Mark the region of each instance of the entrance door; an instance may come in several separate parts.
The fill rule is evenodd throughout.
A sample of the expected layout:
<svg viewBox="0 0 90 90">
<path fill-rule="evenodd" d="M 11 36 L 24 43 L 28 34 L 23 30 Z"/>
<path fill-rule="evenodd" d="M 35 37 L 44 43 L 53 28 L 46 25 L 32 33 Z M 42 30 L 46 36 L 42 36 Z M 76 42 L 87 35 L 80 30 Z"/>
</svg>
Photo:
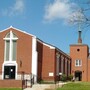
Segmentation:
<svg viewBox="0 0 90 90">
<path fill-rule="evenodd" d="M 16 70 L 15 66 L 4 66 L 4 79 L 15 79 L 15 70 L 16 72 L 15 68 Z"/>
<path fill-rule="evenodd" d="M 80 71 L 76 71 L 75 74 L 75 78 L 77 81 L 81 81 L 82 79 L 82 72 Z"/>
</svg>

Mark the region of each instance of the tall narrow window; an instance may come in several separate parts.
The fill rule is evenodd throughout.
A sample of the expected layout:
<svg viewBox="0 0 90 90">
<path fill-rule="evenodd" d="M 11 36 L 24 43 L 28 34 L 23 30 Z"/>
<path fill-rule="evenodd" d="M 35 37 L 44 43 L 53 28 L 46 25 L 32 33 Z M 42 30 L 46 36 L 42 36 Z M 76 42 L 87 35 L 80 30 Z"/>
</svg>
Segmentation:
<svg viewBox="0 0 90 90">
<path fill-rule="evenodd" d="M 16 40 L 13 40 L 13 44 L 12 53 L 12 60 L 15 61 L 16 59 L 16 48 L 17 44 Z"/>
<path fill-rule="evenodd" d="M 60 54 L 58 52 L 56 55 L 56 74 L 59 75 L 59 66 Z"/>
<path fill-rule="evenodd" d="M 6 56 L 6 61 L 9 61 L 9 53 L 10 45 L 10 41 L 7 40 L 6 43 L 6 54 L 5 52 Z"/>
<path fill-rule="evenodd" d="M 16 61 L 16 57 L 17 47 L 17 39 L 18 39 L 16 35 L 11 31 L 6 35 L 5 39 L 4 37 L 5 43 L 5 61 Z"/>
</svg>

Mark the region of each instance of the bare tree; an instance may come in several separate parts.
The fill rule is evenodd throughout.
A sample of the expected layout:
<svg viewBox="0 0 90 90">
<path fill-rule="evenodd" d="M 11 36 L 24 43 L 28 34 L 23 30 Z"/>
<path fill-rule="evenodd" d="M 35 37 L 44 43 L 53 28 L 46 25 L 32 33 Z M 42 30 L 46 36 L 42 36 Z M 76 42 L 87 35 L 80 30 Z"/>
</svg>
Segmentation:
<svg viewBox="0 0 90 90">
<path fill-rule="evenodd" d="M 81 0 L 77 0 L 79 5 L 79 7 L 75 9 L 72 13 L 69 18 L 69 23 L 73 24 L 74 25 L 78 25 L 78 30 L 81 30 L 82 27 L 83 29 L 90 26 L 90 14 L 89 16 L 90 8 L 90 0 L 83 0 L 85 1 Z"/>
</svg>

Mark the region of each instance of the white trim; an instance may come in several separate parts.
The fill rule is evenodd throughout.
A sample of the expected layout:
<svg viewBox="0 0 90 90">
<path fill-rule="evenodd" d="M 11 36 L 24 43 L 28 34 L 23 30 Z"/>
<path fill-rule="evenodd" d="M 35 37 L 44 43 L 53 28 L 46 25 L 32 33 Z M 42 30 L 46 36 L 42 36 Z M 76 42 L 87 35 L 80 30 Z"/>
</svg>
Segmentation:
<svg viewBox="0 0 90 90">
<path fill-rule="evenodd" d="M 4 38 L 4 40 L 10 40 L 10 38 Z M 12 40 L 17 40 L 19 38 L 12 38 Z"/>
<path fill-rule="evenodd" d="M 34 35 L 30 34 L 25 31 L 23 31 L 20 29 L 18 29 L 12 26 L 9 27 L 1 31 L 0 32 L 0 33 L 9 29 L 11 29 L 11 28 L 21 32 L 25 34 L 29 35 L 33 37 L 36 37 Z"/>
<path fill-rule="evenodd" d="M 56 48 L 48 44 L 44 43 L 42 44 L 51 48 L 49 49 L 54 49 Z"/>
<path fill-rule="evenodd" d="M 50 48 L 51 49 L 55 49 L 55 47 L 42 41 L 37 38 L 37 42 L 38 41 L 44 45 Z"/>
<path fill-rule="evenodd" d="M 16 37 L 14 39 L 13 34 L 13 32 L 12 31 L 8 32 L 10 33 L 10 37 L 8 38 L 5 37 L 4 39 L 5 41 L 8 40 L 10 41 L 10 45 L 9 56 L 9 61 L 12 61 L 12 52 L 13 42 L 11 41 L 19 39 Z M 4 57 L 5 55 L 4 60 L 5 62 L 6 58 L 6 41 L 5 43 L 5 52 L 4 55 L 5 53 Z"/>
<path fill-rule="evenodd" d="M 32 71 L 31 69 L 33 76 L 34 74 L 34 80 L 35 78 L 34 82 L 37 82 L 37 69 L 38 65 L 37 56 L 36 46 L 37 42 L 36 41 L 36 37 L 32 37 Z"/>
<path fill-rule="evenodd" d="M 12 39 L 13 35 L 11 30 L 10 32 L 10 51 L 9 58 L 11 62 L 12 60 Z"/>
<path fill-rule="evenodd" d="M 5 50 L 4 55 L 4 62 L 2 66 L 2 79 L 4 79 L 4 66 L 15 66 L 16 68 L 15 75 L 15 79 L 17 79 L 17 65 L 16 61 L 12 61 L 12 48 L 13 44 L 12 46 L 13 42 L 11 41 L 19 39 L 17 38 L 13 38 L 13 33 L 14 32 L 10 31 L 10 37 L 7 39 L 8 38 L 4 38 L 5 42 L 5 48 L 4 52 Z M 6 40 L 8 40 L 10 41 L 10 46 L 9 55 L 9 59 L 10 60 L 6 61 Z"/>
<path fill-rule="evenodd" d="M 17 79 L 17 65 L 16 61 L 4 61 L 4 63 L 2 65 L 2 81 L 4 78 L 4 66 L 15 66 L 16 68 L 15 75 L 15 79 Z"/>
<path fill-rule="evenodd" d="M 82 60 L 79 60 L 79 59 L 75 60 L 75 66 L 78 67 L 82 66 Z M 76 62 L 78 65 L 76 65 Z M 77 62 L 76 61 L 77 61 Z"/>
</svg>

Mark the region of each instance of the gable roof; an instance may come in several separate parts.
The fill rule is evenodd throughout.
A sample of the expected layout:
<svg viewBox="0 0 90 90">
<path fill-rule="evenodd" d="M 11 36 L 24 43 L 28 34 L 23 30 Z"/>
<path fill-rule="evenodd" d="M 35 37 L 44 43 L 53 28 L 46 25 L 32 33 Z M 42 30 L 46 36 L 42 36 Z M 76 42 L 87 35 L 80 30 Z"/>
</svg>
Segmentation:
<svg viewBox="0 0 90 90">
<path fill-rule="evenodd" d="M 37 39 L 37 41 L 38 41 L 44 45 L 50 48 L 51 49 L 56 49 L 65 55 L 70 58 L 71 57 L 58 48 L 57 47 L 47 43 L 36 37 L 36 36 L 26 32 L 27 31 L 23 31 L 12 26 L 9 27 L 1 31 L 0 32 L 0 33 L 5 31 L 9 29 L 14 29 L 18 31 L 31 36 Z"/>
<path fill-rule="evenodd" d="M 18 29 L 12 26 L 9 27 L 1 31 L 0 32 L 0 33 L 5 31 L 9 29 L 14 29 L 18 31 L 31 36 L 36 38 L 36 36 L 26 32 L 27 31 L 24 31 L 20 29 Z"/>
</svg>

